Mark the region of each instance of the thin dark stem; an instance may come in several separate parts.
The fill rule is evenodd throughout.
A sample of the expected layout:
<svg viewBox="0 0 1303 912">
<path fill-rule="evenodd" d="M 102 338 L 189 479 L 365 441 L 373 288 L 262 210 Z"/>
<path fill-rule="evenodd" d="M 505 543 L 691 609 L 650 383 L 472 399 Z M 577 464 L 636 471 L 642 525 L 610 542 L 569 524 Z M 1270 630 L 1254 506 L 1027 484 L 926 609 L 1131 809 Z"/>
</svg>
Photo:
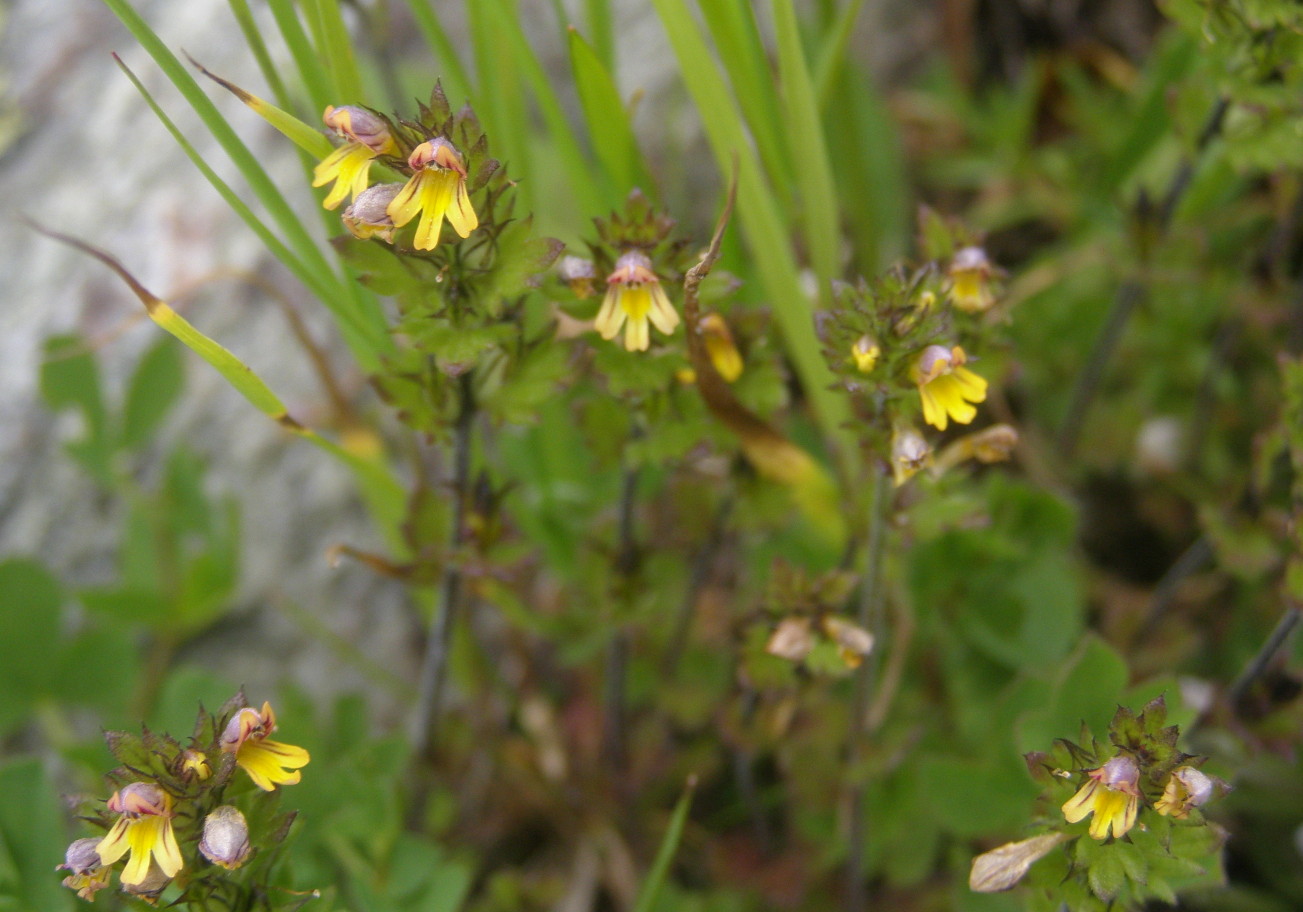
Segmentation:
<svg viewBox="0 0 1303 912">
<path fill-rule="evenodd" d="M 709 576 L 711 567 L 719 550 L 725 525 L 732 508 L 732 500 L 730 496 L 721 503 L 704 542 L 694 558 L 690 573 L 688 589 L 677 615 L 661 666 L 662 675 L 667 679 L 671 678 L 676 672 L 688 641 L 698 597 Z"/>
<path fill-rule="evenodd" d="M 623 616 L 615 619 L 606 655 L 603 737 L 605 751 L 612 768 L 618 776 L 627 766 L 627 732 L 625 699 L 629 638 Z M 622 601 L 627 598 L 631 580 L 637 571 L 640 557 L 635 531 L 635 509 L 639 470 L 628 466 L 624 471 L 620 495 L 615 566 L 619 591 L 618 598 Z M 630 438 L 635 440 L 642 435 L 636 426 Z"/>
<path fill-rule="evenodd" d="M 476 410 L 472 375 L 469 371 L 460 376 L 458 389 L 459 409 L 454 432 L 453 475 L 451 482 L 453 502 L 449 533 L 449 561 L 443 580 L 418 679 L 417 702 L 410 734 L 418 756 L 427 755 L 436 744 L 440 708 L 444 694 L 449 647 L 462 592 L 462 575 L 456 555 L 461 539 L 468 496 L 473 429 Z"/>
<path fill-rule="evenodd" d="M 1074 387 L 1059 438 L 1059 450 L 1064 457 L 1071 457 L 1075 452 L 1086 415 L 1101 384 L 1108 364 L 1122 337 L 1131 315 L 1144 298 L 1146 289 L 1139 281 L 1133 279 L 1125 282 L 1118 290 L 1109 314 Z M 1167 233 L 1181 199 L 1192 181 L 1196 162 L 1189 159 L 1181 165 L 1173 176 L 1149 227 L 1154 238 L 1161 238 Z M 1196 142 L 1196 155 L 1202 152 L 1220 132 L 1228 107 L 1228 100 L 1219 97 L 1210 113 Z M 1139 212 L 1144 208 L 1143 203 L 1136 206 Z"/>
<path fill-rule="evenodd" d="M 874 647 L 857 672 L 847 751 L 847 767 L 851 783 L 849 815 L 847 887 L 849 912 L 864 912 L 868 902 L 863 864 L 864 846 L 868 835 L 864 807 L 866 788 L 861 776 L 867 718 L 871 704 L 881 648 L 883 598 L 880 582 L 884 549 L 886 517 L 891 498 L 890 482 L 886 474 L 879 471 L 875 478 L 870 509 L 870 522 L 866 546 L 864 575 L 861 583 L 857 613 L 857 623 L 875 637 Z"/>
<path fill-rule="evenodd" d="M 1263 674 L 1274 657 L 1287 642 L 1294 629 L 1303 619 L 1303 612 L 1297 604 L 1290 604 L 1272 632 L 1249 664 L 1228 690 L 1228 701 L 1232 707 L 1237 706 L 1253 685 Z"/>
<path fill-rule="evenodd" d="M 1133 638 L 1134 643 L 1143 642 L 1154 630 L 1173 602 L 1181 583 L 1191 575 L 1203 568 L 1213 557 L 1214 553 L 1207 536 L 1201 536 L 1185 550 L 1156 584 L 1145 618 Z"/>
</svg>

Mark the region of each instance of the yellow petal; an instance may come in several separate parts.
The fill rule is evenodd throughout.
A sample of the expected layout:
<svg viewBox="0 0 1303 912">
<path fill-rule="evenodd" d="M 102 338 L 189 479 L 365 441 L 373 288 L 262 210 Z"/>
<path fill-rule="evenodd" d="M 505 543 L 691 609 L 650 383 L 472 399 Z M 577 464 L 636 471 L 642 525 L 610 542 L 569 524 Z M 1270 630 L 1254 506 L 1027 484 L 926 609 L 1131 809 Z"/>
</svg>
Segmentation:
<svg viewBox="0 0 1303 912">
<path fill-rule="evenodd" d="M 680 323 L 680 317 L 673 307 L 666 293 L 659 283 L 655 283 L 649 288 L 651 305 L 649 313 L 649 317 L 658 330 L 667 335 L 671 335 Z M 708 338 L 706 347 L 710 348 L 710 339 Z"/>
<path fill-rule="evenodd" d="M 96 845 L 96 850 L 101 860 L 101 864 L 105 866 L 113 864 L 125 854 L 130 847 L 126 837 L 127 829 L 130 822 L 126 817 L 120 817 L 114 824 L 103 839 Z"/>
<path fill-rule="evenodd" d="M 456 183 L 452 202 L 447 211 L 447 217 L 450 224 L 457 233 L 463 238 L 468 237 L 470 233 L 478 227 L 478 218 L 471 204 L 464 179 L 459 178 Z"/>
<path fill-rule="evenodd" d="M 426 172 L 419 172 L 412 176 L 386 207 L 386 213 L 392 221 L 396 227 L 406 226 L 421 210 L 421 191 L 426 179 Z"/>
<path fill-rule="evenodd" d="M 1062 806 L 1062 811 L 1068 823 L 1077 823 L 1091 813 L 1094 808 L 1093 796 L 1098 786 L 1097 780 L 1091 779 L 1083 785 L 1079 791 Z"/>
<path fill-rule="evenodd" d="M 624 310 L 618 306 L 619 286 L 613 285 L 608 287 L 602 305 L 594 322 L 594 327 L 599 333 L 603 339 L 609 340 L 614 338 L 618 333 L 626 318 Z"/>
</svg>

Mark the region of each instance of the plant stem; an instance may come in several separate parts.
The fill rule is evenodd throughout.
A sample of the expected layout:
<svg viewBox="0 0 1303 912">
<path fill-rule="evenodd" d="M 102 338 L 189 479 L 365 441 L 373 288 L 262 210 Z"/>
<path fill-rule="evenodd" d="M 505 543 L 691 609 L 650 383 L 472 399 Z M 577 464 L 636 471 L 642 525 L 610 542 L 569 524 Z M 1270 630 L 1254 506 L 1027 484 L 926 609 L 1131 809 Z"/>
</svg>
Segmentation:
<svg viewBox="0 0 1303 912">
<path fill-rule="evenodd" d="M 1087 413 L 1103 379 L 1107 365 L 1118 345 L 1131 315 L 1144 298 L 1146 289 L 1139 280 L 1132 279 L 1125 282 L 1118 290 L 1111 310 L 1074 387 L 1059 438 L 1059 451 L 1066 458 L 1074 454 Z M 1162 239 L 1166 235 L 1181 199 L 1192 182 L 1196 161 L 1186 159 L 1173 176 L 1153 218 L 1152 228 L 1154 240 Z M 1196 155 L 1202 152 L 1220 132 L 1228 107 L 1226 98 L 1219 98 L 1210 112 L 1196 143 Z M 1146 207 L 1143 202 L 1135 207 L 1142 213 Z"/>
<path fill-rule="evenodd" d="M 892 493 L 888 474 L 875 469 L 868 535 L 865 552 L 864 573 L 859 593 L 857 622 L 875 638 L 873 648 L 857 672 L 847 751 L 847 770 L 850 787 L 847 884 L 849 912 L 865 912 L 867 901 L 863 866 L 864 844 L 868 836 L 864 810 L 866 787 L 859 768 L 863 759 L 863 745 L 881 648 L 882 606 L 881 568 L 884 551 L 885 523 Z"/>
<path fill-rule="evenodd" d="M 439 714 L 443 698 L 451 637 L 461 598 L 462 578 L 458 555 L 464 523 L 468 496 L 473 428 L 476 411 L 473 383 L 473 371 L 466 371 L 458 380 L 458 414 L 454 430 L 452 493 L 453 498 L 447 564 L 418 679 L 417 702 L 412 722 L 411 737 L 417 756 L 428 755 L 437 741 Z"/>
<path fill-rule="evenodd" d="M 617 777 L 627 766 L 625 689 L 629 642 L 629 633 L 623 618 L 616 618 L 606 656 L 603 732 L 603 743 L 606 755 Z M 620 496 L 615 567 L 619 591 L 617 598 L 622 602 L 628 601 L 631 582 L 637 571 L 640 557 L 634 526 L 634 511 L 639 472 L 636 467 L 625 467 Z M 642 435 L 636 424 L 629 439 L 636 440 Z"/>
<path fill-rule="evenodd" d="M 1298 604 L 1291 603 L 1259 651 L 1229 689 L 1227 695 L 1229 704 L 1233 707 L 1240 703 L 1254 683 L 1260 678 L 1273 658 L 1286 643 L 1291 634 L 1303 618 L 1303 613 Z"/>
</svg>

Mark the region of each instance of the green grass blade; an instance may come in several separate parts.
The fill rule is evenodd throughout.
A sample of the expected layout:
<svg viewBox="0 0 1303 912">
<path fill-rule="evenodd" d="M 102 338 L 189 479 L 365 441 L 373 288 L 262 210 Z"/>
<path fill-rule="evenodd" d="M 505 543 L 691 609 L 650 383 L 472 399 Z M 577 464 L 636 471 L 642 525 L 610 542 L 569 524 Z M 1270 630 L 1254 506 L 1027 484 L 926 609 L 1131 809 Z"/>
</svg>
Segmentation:
<svg viewBox="0 0 1303 912">
<path fill-rule="evenodd" d="M 420 31 L 441 65 L 434 70 L 440 74 L 449 97 L 466 97 L 470 90 L 471 83 L 458 51 L 433 9 L 433 0 L 409 0 L 408 5 Z"/>
<path fill-rule="evenodd" d="M 291 100 L 283 81 L 272 60 L 259 28 L 252 15 L 247 0 L 228 0 L 229 6 L 269 88 L 280 106 L 285 109 L 291 107 Z"/>
<path fill-rule="evenodd" d="M 112 256 L 69 236 L 41 229 L 44 233 L 81 251 L 105 264 L 123 280 L 142 303 L 151 319 L 161 328 L 179 340 L 221 374 L 234 389 L 262 413 L 288 431 L 304 438 L 344 462 L 357 475 L 360 485 L 370 501 L 378 521 L 387 529 L 396 529 L 405 514 L 405 492 L 382 463 L 365 459 L 343 448 L 295 420 L 272 389 L 233 353 L 197 329 L 166 303 L 143 286 Z"/>
<path fill-rule="evenodd" d="M 613 5 L 612 0 L 586 0 L 584 6 L 588 32 L 594 52 L 604 68 L 608 73 L 615 72 L 615 51 Z"/>
<path fill-rule="evenodd" d="M 466 9 L 478 79 L 475 108 L 484 124 L 495 156 L 506 163 L 509 173 L 521 183 L 518 189 L 525 212 L 535 209 L 537 198 L 533 168 L 537 156 L 531 154 L 532 135 L 518 63 L 514 54 L 502 54 L 500 39 L 505 24 L 520 21 L 513 0 L 467 0 Z"/>
<path fill-rule="evenodd" d="M 681 841 L 683 832 L 691 806 L 696 783 L 695 776 L 689 778 L 687 785 L 672 814 L 669 825 L 647 877 L 640 890 L 634 908 L 634 912 L 651 912 L 655 907 L 656 900 L 665 882 L 672 861 Z"/>
<path fill-rule="evenodd" d="M 830 32 L 825 39 L 815 66 L 814 84 L 820 112 L 826 111 L 838 73 L 845 62 L 846 51 L 856 22 L 865 5 L 865 0 L 850 0 L 839 16 Z"/>
<path fill-rule="evenodd" d="M 813 85 L 802 46 L 799 28 L 792 0 L 774 0 L 772 5 L 778 48 L 779 70 L 786 123 L 793 134 L 802 138 L 803 148 L 798 158 L 800 165 L 792 169 L 801 197 L 804 234 L 819 287 L 819 300 L 825 305 L 831 301 L 830 281 L 840 274 L 840 220 L 831 168 Z"/>
<path fill-rule="evenodd" d="M 335 148 L 322 132 L 307 124 L 288 112 L 248 92 L 231 82 L 215 74 L 191 58 L 190 62 L 205 75 L 229 91 L 312 158 L 319 160 L 330 154 Z"/>
<path fill-rule="evenodd" d="M 788 201 L 787 181 L 792 170 L 793 158 L 784 137 L 788 132 L 781 119 L 782 109 L 771 69 L 751 4 L 745 0 L 720 0 L 701 4 L 702 15 L 756 145 L 767 176 L 785 207 Z"/>
<path fill-rule="evenodd" d="M 238 195 L 212 169 L 152 96 L 131 69 L 114 54 L 115 60 L 164 126 L 170 133 L 187 156 L 231 208 L 262 241 L 272 254 L 315 294 L 324 299 L 332 297 L 336 290 L 322 280 L 321 276 L 307 269 L 294 253 L 281 242 Z"/>
<path fill-rule="evenodd" d="M 316 45 L 319 49 L 328 75 L 331 79 L 335 98 L 342 99 L 335 104 L 356 104 L 364 102 L 366 98 L 351 39 L 341 14 L 338 0 L 302 0 Z"/>
<path fill-rule="evenodd" d="M 334 94 L 332 84 L 317 50 L 313 46 L 298 17 L 294 0 L 269 0 L 269 6 L 280 33 L 293 59 L 312 106 L 316 112 L 322 112 L 327 104 L 338 104 L 342 101 Z"/>
<path fill-rule="evenodd" d="M 654 0 L 687 86 L 702 117 L 707 136 L 721 170 L 728 170 L 734 154 L 738 163 L 738 218 L 758 274 L 772 305 L 789 354 L 826 439 L 841 441 L 847 454 L 854 442 L 844 427 L 851 419 L 848 403 L 829 388 L 834 378 L 824 362 L 814 330 L 810 304 L 802 286 L 782 214 L 774 195 L 765 182 L 754 150 L 748 141 L 745 128 L 684 0 Z"/>
<path fill-rule="evenodd" d="M 612 77 L 593 48 L 572 28 L 569 32 L 570 59 L 581 104 L 595 152 L 621 197 L 636 185 L 651 190 L 650 176 L 642 160 L 629 115 Z"/>
</svg>

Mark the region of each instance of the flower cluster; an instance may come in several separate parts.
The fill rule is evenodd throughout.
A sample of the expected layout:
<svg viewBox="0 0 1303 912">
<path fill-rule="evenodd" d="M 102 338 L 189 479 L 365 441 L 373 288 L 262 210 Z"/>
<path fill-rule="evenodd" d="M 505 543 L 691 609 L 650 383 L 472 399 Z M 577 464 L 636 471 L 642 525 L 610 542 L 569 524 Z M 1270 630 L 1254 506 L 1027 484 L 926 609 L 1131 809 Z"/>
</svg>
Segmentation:
<svg viewBox="0 0 1303 912">
<path fill-rule="evenodd" d="M 1073 861 L 1068 874 L 1080 882 L 1086 908 L 1132 908 L 1152 898 L 1170 896 L 1170 889 L 1160 872 L 1173 869 L 1172 859 L 1183 859 L 1194 867 L 1214 865 L 1224 834 L 1199 811 L 1227 787 L 1224 783 L 1199 769 L 1201 759 L 1178 751 L 1179 728 L 1166 725 L 1166 705 L 1161 695 L 1137 714 L 1120 706 L 1110 724 L 1107 748 L 1090 738 L 1087 745 L 1060 739 L 1052 752 L 1027 754 L 1028 767 L 1037 779 L 1046 784 L 1052 815 L 1044 821 L 1045 833 L 999 847 L 975 859 L 970 886 L 979 891 L 1007 890 L 1030 872 L 1037 879 L 1033 863 L 1061 845 Z M 1050 869 L 1044 875 L 1053 890 L 1060 890 L 1062 874 Z M 1074 790 L 1064 799 L 1066 782 Z"/>
<path fill-rule="evenodd" d="M 415 222 L 409 246 L 416 251 L 434 251 L 440 243 L 445 220 L 460 238 L 468 238 L 481 224 L 470 194 L 484 185 L 499 165 L 485 154 L 486 144 L 472 112 L 467 109 L 454 116 L 440 86 L 436 86 L 429 106 L 422 106 L 420 121 L 392 120 L 376 111 L 358 106 L 326 106 L 322 121 L 343 142 L 315 167 L 313 186 L 333 185 L 322 202 L 326 209 L 336 209 L 346 198 L 352 201 L 340 217 L 345 228 L 358 239 L 377 239 L 394 245 L 398 231 Z M 407 178 L 404 182 L 390 182 L 370 186 L 371 165 L 376 162 Z M 470 168 L 479 165 L 473 177 Z"/>
<path fill-rule="evenodd" d="M 111 776 L 120 784 L 95 818 L 108 830 L 102 837 L 79 838 L 70 845 L 60 869 L 69 872 L 62 883 L 90 902 L 97 892 L 108 887 L 116 864 L 126 859 L 118 875 L 122 890 L 152 903 L 174 882 L 185 887 L 190 898 L 217 890 L 214 869 L 231 870 L 244 866 L 256 850 L 246 812 L 251 813 L 260 831 L 281 831 L 271 842 L 284 837 L 285 826 L 267 826 L 275 810 L 255 798 L 279 785 L 297 783 L 310 755 L 302 748 L 267 740 L 276 725 L 274 713 L 266 702 L 259 711 L 245 705 L 239 694 L 216 717 L 200 710 L 194 734 L 185 748 L 172 738 L 147 731 L 138 736 L 122 732 L 108 733 L 109 747 L 123 766 Z M 237 770 L 242 770 L 258 792 L 243 788 Z M 249 793 L 243 809 L 227 799 Z"/>
<path fill-rule="evenodd" d="M 833 310 L 820 316 L 817 322 L 827 362 L 857 406 L 866 448 L 879 454 L 898 487 L 924 469 L 937 476 L 965 460 L 993 462 L 1009 458 L 1017 442 L 1017 432 L 1007 425 L 995 425 L 953 441 L 939 457 L 923 431 L 928 427 L 944 433 L 953 425 L 974 424 L 989 393 L 989 380 L 971 366 L 976 359 L 969 353 L 989 343 L 994 324 L 984 316 L 995 309 L 999 299 L 993 280 L 997 272 L 984 251 L 959 227 L 938 223 L 930 213 L 924 213 L 923 237 L 941 238 L 928 252 L 933 259 L 916 268 L 898 268 L 872 282 L 835 285 Z"/>
</svg>

